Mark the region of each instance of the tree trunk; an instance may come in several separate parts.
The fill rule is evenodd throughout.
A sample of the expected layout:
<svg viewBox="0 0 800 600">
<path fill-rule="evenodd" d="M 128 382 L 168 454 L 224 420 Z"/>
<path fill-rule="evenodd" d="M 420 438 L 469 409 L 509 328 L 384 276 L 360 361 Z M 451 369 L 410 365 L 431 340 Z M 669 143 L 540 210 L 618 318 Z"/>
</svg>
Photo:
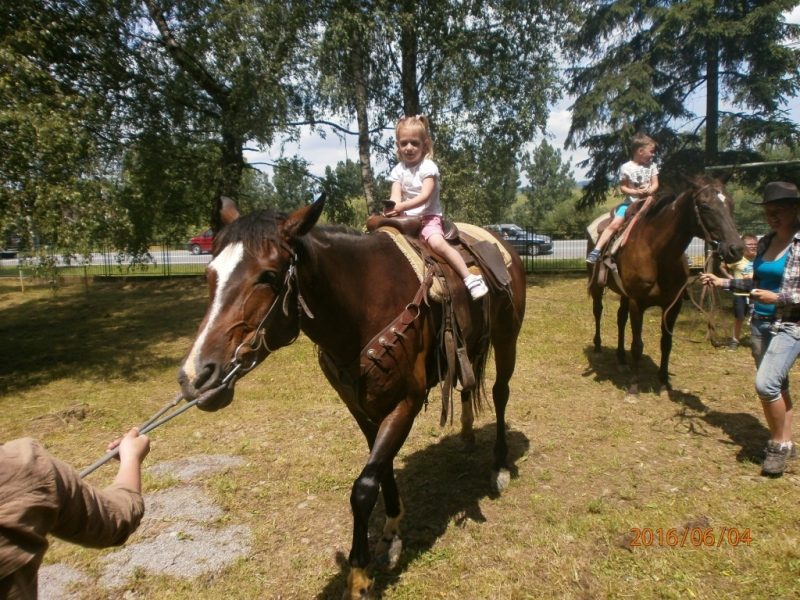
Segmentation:
<svg viewBox="0 0 800 600">
<path fill-rule="evenodd" d="M 706 166 L 716 165 L 718 155 L 719 99 L 719 57 L 718 40 L 715 38 L 708 41 L 707 46 L 707 89 L 706 112 L 706 136 L 705 159 Z"/>
<path fill-rule="evenodd" d="M 414 116 L 421 113 L 417 75 L 418 41 L 417 35 L 416 12 L 418 5 L 417 0 L 405 0 L 402 5 L 403 12 L 400 41 L 402 65 L 401 63 L 401 72 L 404 116 Z"/>
<path fill-rule="evenodd" d="M 214 232 L 219 232 L 223 225 L 220 214 L 222 207 L 221 196 L 228 196 L 237 201 L 244 166 L 243 149 L 243 141 L 241 137 L 229 132 L 223 132 L 222 137 L 220 164 L 221 168 L 220 177 L 217 186 L 217 191 L 210 222 L 211 227 Z"/>
<path fill-rule="evenodd" d="M 367 109 L 369 100 L 363 67 L 364 61 L 362 42 L 358 33 L 354 32 L 351 42 L 350 62 L 351 74 L 354 85 L 356 114 L 358 127 L 358 145 L 362 184 L 366 199 L 367 214 L 378 212 L 377 202 L 375 197 L 374 180 L 370 160 L 369 123 Z"/>
</svg>

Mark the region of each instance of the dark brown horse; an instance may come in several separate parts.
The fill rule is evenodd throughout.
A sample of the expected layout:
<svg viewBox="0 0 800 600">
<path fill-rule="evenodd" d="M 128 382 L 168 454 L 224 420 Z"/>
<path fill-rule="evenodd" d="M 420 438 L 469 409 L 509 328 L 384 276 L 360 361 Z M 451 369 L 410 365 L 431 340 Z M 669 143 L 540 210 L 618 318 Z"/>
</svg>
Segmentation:
<svg viewBox="0 0 800 600">
<path fill-rule="evenodd" d="M 214 411 L 233 401 L 233 382 L 273 352 L 293 342 L 301 330 L 318 346 L 321 367 L 364 433 L 370 450 L 369 459 L 353 486 L 350 500 L 354 519 L 346 598 L 365 598 L 372 583 L 366 571 L 371 558 L 368 543 L 368 520 L 381 490 L 387 517 L 381 542 L 375 552 L 380 561 L 399 550 L 399 524 L 404 512 L 393 472 L 393 461 L 407 437 L 432 388 L 439 380 L 436 333 L 442 310 L 420 301 L 418 309 L 406 310 L 421 288 L 417 275 L 391 239 L 383 233 L 367 234 L 335 225 L 315 225 L 324 205 L 322 199 L 287 216 L 267 210 L 240 216 L 231 202 L 221 213 L 225 226 L 214 241 L 213 258 L 206 270 L 210 294 L 209 307 L 196 338 L 177 376 L 187 399 L 218 387 L 220 391 L 201 409 Z M 525 277 L 520 258 L 511 249 L 511 294 L 490 294 L 486 313 L 482 301 L 472 301 L 470 310 L 475 324 L 488 314 L 497 372 L 492 394 L 497 422 L 492 484 L 499 489 L 508 483 L 505 413 L 516 356 L 516 343 L 525 309 Z M 402 313 L 411 323 L 393 349 L 379 365 L 366 371 L 360 367 L 366 347 Z M 472 394 L 462 391 L 462 439 L 474 444 Z M 476 377 L 482 377 L 480 327 L 473 327 L 474 332 L 466 341 Z"/>
<path fill-rule="evenodd" d="M 615 277 L 608 275 L 609 287 L 621 296 L 617 317 L 618 333 L 617 357 L 620 367 L 626 366 L 624 342 L 626 323 L 630 314 L 632 334 L 631 353 L 632 360 L 631 379 L 628 395 L 639 395 L 639 361 L 643 351 L 642 328 L 644 311 L 656 305 L 662 309 L 661 363 L 658 373 L 661 395 L 668 393 L 670 387 L 668 367 L 672 344 L 672 331 L 682 304 L 682 293 L 688 279 L 688 266 L 684 253 L 694 236 L 715 244 L 724 262 L 734 262 L 742 258 L 743 246 L 733 220 L 734 202 L 725 189 L 722 182 L 706 175 L 689 181 L 689 187 L 677 196 L 666 194 L 657 199 L 647 212 L 641 216 L 631 231 L 627 241 L 617 254 L 616 260 L 621 288 Z M 596 328 L 594 339 L 595 354 L 601 352 L 600 322 L 603 308 L 602 302 L 603 288 L 597 281 L 597 267 L 589 271 L 590 285 Z"/>
</svg>

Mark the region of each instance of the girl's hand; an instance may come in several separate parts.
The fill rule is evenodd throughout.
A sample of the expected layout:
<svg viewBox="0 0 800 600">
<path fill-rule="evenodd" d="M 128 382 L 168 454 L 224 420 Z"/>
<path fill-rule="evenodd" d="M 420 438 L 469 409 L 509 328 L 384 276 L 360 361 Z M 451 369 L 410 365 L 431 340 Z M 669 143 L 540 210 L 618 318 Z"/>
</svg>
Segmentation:
<svg viewBox="0 0 800 600">
<path fill-rule="evenodd" d="M 397 203 L 391 200 L 384 200 L 383 203 L 384 208 L 383 209 L 383 215 L 387 217 L 396 217 L 399 213 L 396 208 L 397 207 Z"/>
<path fill-rule="evenodd" d="M 752 289 L 750 293 L 750 298 L 762 304 L 769 305 L 776 304 L 777 300 L 777 294 L 771 291 L 760 289 Z"/>
<path fill-rule="evenodd" d="M 711 286 L 721 287 L 723 279 L 714 275 L 710 273 L 702 273 L 699 277 L 700 280 L 704 285 Z"/>
</svg>

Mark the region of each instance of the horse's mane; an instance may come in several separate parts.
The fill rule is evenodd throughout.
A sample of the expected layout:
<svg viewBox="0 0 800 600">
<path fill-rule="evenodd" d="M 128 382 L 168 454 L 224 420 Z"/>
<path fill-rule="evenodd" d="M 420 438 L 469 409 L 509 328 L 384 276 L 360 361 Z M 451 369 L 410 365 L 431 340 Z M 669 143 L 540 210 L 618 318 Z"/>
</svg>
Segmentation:
<svg viewBox="0 0 800 600">
<path fill-rule="evenodd" d="M 691 182 L 687 182 L 688 185 L 680 189 L 673 185 L 665 187 L 663 191 L 657 192 L 653 203 L 644 216 L 645 219 L 653 218 L 660 214 L 665 208 L 669 206 L 683 193 L 692 187 L 699 188 L 717 183 L 716 179 L 706 174 L 691 177 Z"/>
<path fill-rule="evenodd" d="M 262 209 L 242 216 L 233 221 L 216 236 L 214 244 L 215 255 L 217 249 L 234 242 L 241 242 L 248 253 L 252 254 L 262 248 L 266 239 L 279 237 L 278 225 L 288 218 L 286 213 L 272 209 Z M 329 241 L 337 237 L 344 236 L 351 237 L 364 235 L 362 232 L 340 224 L 321 224 L 316 226 L 311 230 L 316 236 L 324 238 Z"/>
</svg>

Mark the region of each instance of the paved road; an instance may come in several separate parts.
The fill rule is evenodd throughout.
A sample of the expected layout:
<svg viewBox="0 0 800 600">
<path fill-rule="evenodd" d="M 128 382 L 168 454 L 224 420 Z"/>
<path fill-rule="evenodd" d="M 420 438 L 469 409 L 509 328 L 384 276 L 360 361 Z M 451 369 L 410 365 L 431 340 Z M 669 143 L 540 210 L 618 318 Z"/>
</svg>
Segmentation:
<svg viewBox="0 0 800 600">
<path fill-rule="evenodd" d="M 586 254 L 586 240 L 558 240 L 553 242 L 554 250 L 552 254 L 536 256 L 536 260 L 572 259 L 583 258 Z M 187 265 L 191 264 L 206 265 L 210 260 L 211 254 L 193 255 L 187 250 L 172 250 L 165 253 L 157 250 L 151 254 L 157 265 L 163 264 L 167 258 L 171 265 Z M 704 242 L 695 237 L 689 247 L 688 254 L 693 257 L 704 257 Z M 17 267 L 19 261 L 15 258 L 0 260 L 0 266 L 7 267 Z M 103 255 L 96 253 L 91 256 L 91 265 L 103 265 Z M 61 258 L 58 263 L 59 267 L 67 265 Z M 112 261 L 116 257 L 112 256 Z"/>
</svg>

